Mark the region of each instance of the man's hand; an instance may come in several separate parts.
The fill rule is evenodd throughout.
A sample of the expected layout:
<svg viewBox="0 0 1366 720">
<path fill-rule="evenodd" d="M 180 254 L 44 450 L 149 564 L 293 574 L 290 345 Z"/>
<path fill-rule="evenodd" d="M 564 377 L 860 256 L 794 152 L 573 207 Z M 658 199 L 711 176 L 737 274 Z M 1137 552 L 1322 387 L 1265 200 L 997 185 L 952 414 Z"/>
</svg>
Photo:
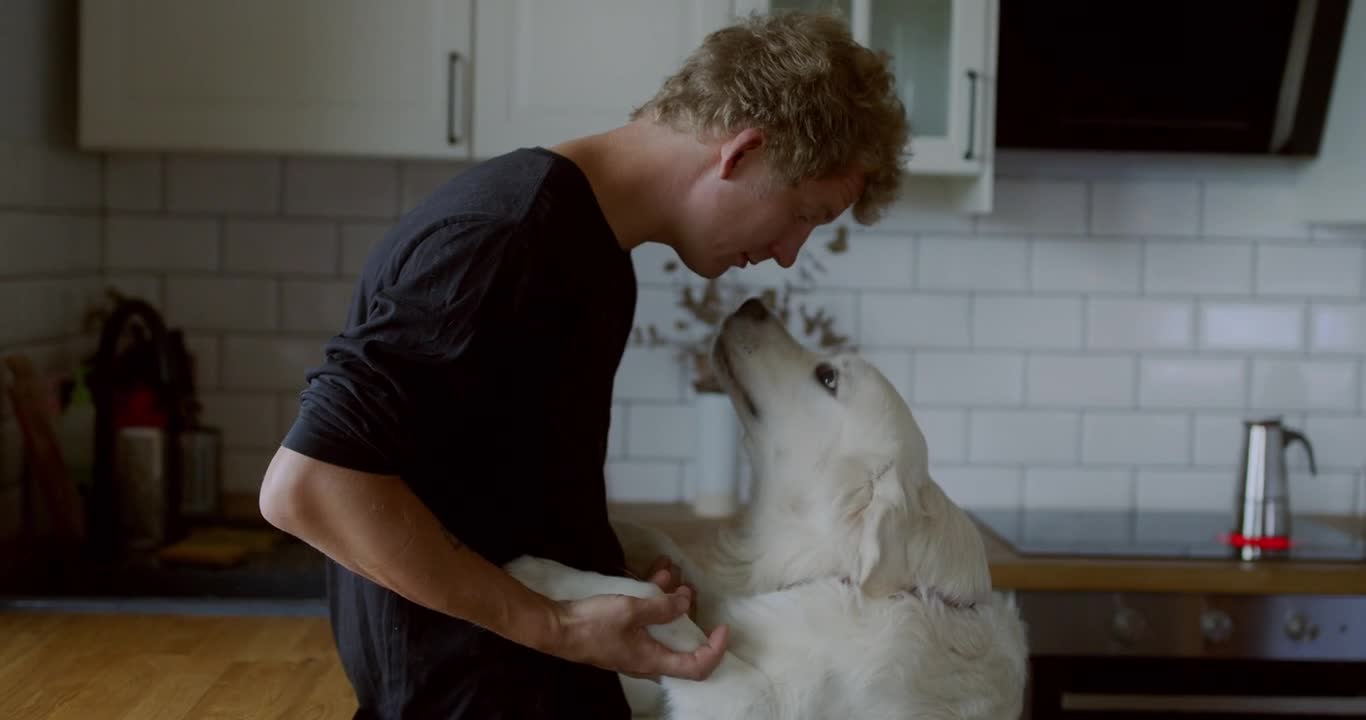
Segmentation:
<svg viewBox="0 0 1366 720">
<path fill-rule="evenodd" d="M 647 630 L 647 626 L 667 624 L 687 612 L 691 598 L 691 590 L 683 587 L 672 593 L 648 599 L 622 595 L 602 595 L 564 603 L 559 625 L 559 641 L 551 651 L 557 656 L 636 677 L 653 679 L 664 676 L 703 681 L 713 672 L 723 658 L 728 638 L 728 628 L 722 626 L 713 631 L 705 644 L 690 652 L 675 652 L 652 637 Z"/>
<path fill-rule="evenodd" d="M 690 591 L 691 601 L 688 611 L 689 617 L 696 621 L 697 617 L 697 592 L 695 587 L 683 581 L 682 569 L 674 563 L 668 556 L 659 555 L 648 569 L 645 580 L 659 586 L 664 593 L 669 594 L 673 593 L 680 588 L 685 587 Z"/>
</svg>

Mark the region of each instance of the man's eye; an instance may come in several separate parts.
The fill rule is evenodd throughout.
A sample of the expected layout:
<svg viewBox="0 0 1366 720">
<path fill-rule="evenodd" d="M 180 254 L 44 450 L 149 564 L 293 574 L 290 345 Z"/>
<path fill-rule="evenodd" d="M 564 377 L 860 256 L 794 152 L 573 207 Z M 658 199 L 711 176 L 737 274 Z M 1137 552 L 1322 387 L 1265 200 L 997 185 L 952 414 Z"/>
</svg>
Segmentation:
<svg viewBox="0 0 1366 720">
<path fill-rule="evenodd" d="M 827 363 L 822 363 L 815 368 L 815 376 L 818 382 L 824 386 L 832 395 L 837 391 L 838 373 L 836 369 Z"/>
</svg>

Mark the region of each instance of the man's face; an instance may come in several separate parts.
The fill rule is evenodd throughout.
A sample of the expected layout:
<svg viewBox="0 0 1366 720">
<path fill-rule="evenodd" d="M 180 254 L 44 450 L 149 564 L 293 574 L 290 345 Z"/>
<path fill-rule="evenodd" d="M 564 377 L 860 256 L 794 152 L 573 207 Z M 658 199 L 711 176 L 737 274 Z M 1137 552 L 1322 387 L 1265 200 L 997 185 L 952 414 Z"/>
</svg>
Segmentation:
<svg viewBox="0 0 1366 720">
<path fill-rule="evenodd" d="M 718 277 L 731 267 L 742 267 L 772 259 L 785 268 L 794 265 L 801 248 L 814 228 L 834 221 L 856 201 L 863 189 L 863 176 L 854 170 L 834 177 L 808 180 L 795 186 L 774 182 L 758 148 L 748 149 L 729 159 L 723 146 L 720 167 L 705 176 L 685 201 L 690 219 L 673 245 L 681 260 L 696 273 L 708 278 Z"/>
</svg>

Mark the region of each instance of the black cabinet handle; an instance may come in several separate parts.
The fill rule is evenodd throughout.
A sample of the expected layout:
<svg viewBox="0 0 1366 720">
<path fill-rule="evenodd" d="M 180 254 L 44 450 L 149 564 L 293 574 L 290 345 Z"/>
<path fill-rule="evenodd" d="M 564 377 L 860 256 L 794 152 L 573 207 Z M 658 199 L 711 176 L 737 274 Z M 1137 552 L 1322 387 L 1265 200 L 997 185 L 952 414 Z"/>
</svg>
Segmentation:
<svg viewBox="0 0 1366 720">
<path fill-rule="evenodd" d="M 969 82 L 969 105 L 968 128 L 968 144 L 964 156 L 964 160 L 970 160 L 974 158 L 975 150 L 976 113 L 977 97 L 976 87 L 978 75 L 977 70 L 966 70 Z"/>
<path fill-rule="evenodd" d="M 456 145 L 463 140 L 464 96 L 464 85 L 462 76 L 458 69 L 462 57 L 459 52 L 453 51 L 448 54 L 447 77 L 448 100 L 447 107 L 447 140 L 449 145 Z M 463 126 L 457 130 L 457 124 Z"/>
</svg>

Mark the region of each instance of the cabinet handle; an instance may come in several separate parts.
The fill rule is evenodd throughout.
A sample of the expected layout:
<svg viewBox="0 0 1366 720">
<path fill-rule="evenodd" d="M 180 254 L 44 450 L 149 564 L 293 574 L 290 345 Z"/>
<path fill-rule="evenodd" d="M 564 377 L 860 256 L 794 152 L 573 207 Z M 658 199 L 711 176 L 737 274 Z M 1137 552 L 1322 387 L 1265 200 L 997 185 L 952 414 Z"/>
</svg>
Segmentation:
<svg viewBox="0 0 1366 720">
<path fill-rule="evenodd" d="M 455 145 L 463 141 L 463 126 L 465 98 L 464 93 L 465 86 L 461 73 L 457 70 L 463 56 L 457 51 L 452 51 L 448 54 L 447 77 L 448 98 L 447 109 L 447 140 L 449 145 Z"/>
<path fill-rule="evenodd" d="M 977 71 L 970 69 L 966 71 L 969 81 L 969 105 L 968 128 L 968 144 L 964 156 L 965 161 L 973 159 L 975 152 L 976 111 L 977 97 L 976 87 L 978 75 Z"/>
</svg>

